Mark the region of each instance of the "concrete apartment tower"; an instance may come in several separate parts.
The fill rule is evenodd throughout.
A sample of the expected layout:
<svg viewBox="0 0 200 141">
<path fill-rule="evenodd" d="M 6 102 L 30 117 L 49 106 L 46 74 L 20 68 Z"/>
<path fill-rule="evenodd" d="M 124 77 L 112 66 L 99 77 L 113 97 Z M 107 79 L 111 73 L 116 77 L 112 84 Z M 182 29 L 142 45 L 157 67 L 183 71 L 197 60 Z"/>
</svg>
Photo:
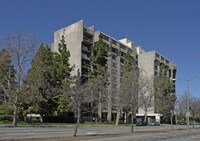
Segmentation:
<svg viewBox="0 0 200 141">
<path fill-rule="evenodd" d="M 110 36 L 100 31 L 94 31 L 94 26 L 89 27 L 85 27 L 83 20 L 79 21 L 62 29 L 55 31 L 54 36 L 54 43 L 52 49 L 54 51 L 58 51 L 58 44 L 63 36 L 66 42 L 68 48 L 70 52 L 70 62 L 71 66 L 75 66 L 74 71 L 73 69 L 72 75 L 81 76 L 83 80 L 87 77 L 89 67 L 90 67 L 89 63 L 89 59 L 91 55 L 91 50 L 94 45 L 94 43 L 98 41 L 100 36 L 107 45 L 109 49 L 108 51 L 110 56 L 107 63 L 108 65 L 108 71 L 110 75 L 110 84 L 108 88 L 108 100 L 107 105 L 102 105 L 102 119 L 110 121 L 113 116 L 114 116 L 112 107 L 113 107 L 112 101 L 115 94 L 111 91 L 120 87 L 120 79 L 125 57 L 128 52 L 132 55 L 134 65 L 145 72 L 145 75 L 149 77 L 153 75 L 153 77 L 159 73 L 159 69 L 161 65 L 165 66 L 167 70 L 168 74 L 167 74 L 170 79 L 174 82 L 174 86 L 175 88 L 176 69 L 176 65 L 171 62 L 155 51 L 147 52 L 133 42 L 126 38 L 119 40 L 117 40 Z M 152 106 L 148 112 L 148 117 L 154 117 L 155 121 L 160 121 L 160 114 L 156 110 L 155 106 Z M 137 117 L 144 116 L 144 111 L 139 107 Z"/>
</svg>

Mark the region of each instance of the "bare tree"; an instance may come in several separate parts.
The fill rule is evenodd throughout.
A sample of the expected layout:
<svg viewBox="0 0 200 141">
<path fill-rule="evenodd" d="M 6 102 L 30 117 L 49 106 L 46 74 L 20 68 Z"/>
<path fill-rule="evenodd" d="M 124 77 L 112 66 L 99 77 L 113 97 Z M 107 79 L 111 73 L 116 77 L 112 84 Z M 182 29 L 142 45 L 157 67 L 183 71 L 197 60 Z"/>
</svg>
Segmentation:
<svg viewBox="0 0 200 141">
<path fill-rule="evenodd" d="M 89 80 L 83 83 L 83 79 L 87 79 L 85 78 L 80 79 L 80 76 L 79 79 L 76 80 L 75 83 L 70 86 L 70 88 L 69 89 L 67 85 L 66 88 L 66 89 L 70 94 L 74 104 L 75 110 L 75 112 L 77 116 L 76 125 L 75 127 L 73 136 L 77 136 L 77 135 L 79 124 L 81 120 L 81 114 L 88 113 L 94 113 L 99 107 L 99 103 L 103 103 L 103 101 L 105 101 L 107 87 L 104 85 L 106 85 L 106 81 L 105 83 L 103 78 L 102 81 L 100 78 L 96 79 Z M 95 118 L 98 119 L 98 117 Z M 96 114 L 97 115 L 100 113 Z"/>
<path fill-rule="evenodd" d="M 139 81 L 138 96 L 138 103 L 139 109 L 140 107 L 143 111 L 144 109 L 144 121 L 147 122 L 147 113 L 150 109 L 151 108 L 154 106 L 154 98 L 153 83 L 153 78 L 151 77 L 147 77 L 147 75 L 144 79 L 144 77 L 140 77 Z"/>
<path fill-rule="evenodd" d="M 178 101 L 179 101 L 179 105 L 181 114 L 185 115 L 187 111 L 187 92 L 185 92 L 185 94 L 181 97 L 180 97 Z"/>
<path fill-rule="evenodd" d="M 84 96 L 82 90 L 84 86 L 81 86 L 81 82 L 80 81 L 76 81 L 74 85 L 70 86 L 71 87 L 67 90 L 69 91 L 71 95 L 71 99 L 72 99 L 74 103 L 75 111 L 77 114 L 77 118 L 76 125 L 75 127 L 73 136 L 77 136 L 78 127 L 80 122 L 81 116 L 81 109 L 83 102 L 83 98 Z"/>
<path fill-rule="evenodd" d="M 194 122 L 195 116 L 199 115 L 200 113 L 200 107 L 199 109 L 200 105 L 200 98 L 195 97 L 191 97 L 190 100 L 190 106 L 189 107 L 192 114 L 193 122 L 193 129 L 194 127 Z"/>
<path fill-rule="evenodd" d="M 115 98 L 115 102 L 114 102 L 117 112 L 116 121 L 116 125 L 120 124 L 119 123 L 119 120 L 121 116 L 122 110 L 125 104 L 123 100 L 123 93 L 121 89 L 119 88 L 114 88 L 112 92 L 116 94 L 114 100 Z"/>
<path fill-rule="evenodd" d="M 8 50 L 10 57 L 11 55 L 12 62 L 15 72 L 15 81 L 11 81 L 9 76 L 8 76 L 7 72 L 4 72 L 4 75 L 6 75 L 7 81 L 8 82 L 7 85 L 8 89 L 4 89 L 6 88 L 1 84 L 1 86 L 3 89 L 6 96 L 9 97 L 9 103 L 10 101 L 13 105 L 14 109 L 13 117 L 13 121 L 12 126 L 17 126 L 17 118 L 19 103 L 19 101 L 22 95 L 22 91 L 23 79 L 27 70 L 29 66 L 28 66 L 34 55 L 37 48 L 36 45 L 36 39 L 31 35 L 18 32 L 15 32 L 8 35 L 5 41 L 5 46 L 6 50 Z M 16 88 L 12 91 L 10 90 L 14 88 Z"/>
<path fill-rule="evenodd" d="M 131 113 L 131 132 L 134 132 L 134 121 L 136 118 L 136 113 L 138 106 L 138 82 L 139 72 L 137 68 L 136 68 L 131 71 L 127 72 L 122 75 L 120 90 L 122 98 L 124 105 L 126 108 L 130 109 Z"/>
</svg>

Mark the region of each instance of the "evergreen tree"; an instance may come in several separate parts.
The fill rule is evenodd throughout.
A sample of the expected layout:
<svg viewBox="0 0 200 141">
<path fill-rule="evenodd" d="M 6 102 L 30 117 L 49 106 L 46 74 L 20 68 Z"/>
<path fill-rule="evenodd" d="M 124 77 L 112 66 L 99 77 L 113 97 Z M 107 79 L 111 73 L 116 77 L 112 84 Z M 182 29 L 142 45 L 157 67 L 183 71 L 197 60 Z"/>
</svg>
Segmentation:
<svg viewBox="0 0 200 141">
<path fill-rule="evenodd" d="M 63 35 L 61 40 L 59 44 L 58 45 L 58 52 L 56 52 L 54 53 L 53 66 L 53 79 L 54 84 L 58 84 L 58 87 L 60 87 L 60 94 L 55 97 L 57 99 L 57 103 L 58 105 L 57 110 L 60 112 L 65 111 L 71 109 L 72 105 L 72 103 L 70 95 L 66 90 L 65 92 L 65 88 L 70 86 L 73 82 L 74 81 L 72 77 L 71 76 L 71 71 L 73 70 L 74 66 L 70 66 L 69 60 L 70 56 L 70 53 L 65 42 L 64 37 Z"/>
<path fill-rule="evenodd" d="M 103 43 L 105 42 L 100 38 L 98 42 L 96 42 L 93 48 L 92 53 L 92 57 L 91 55 L 90 60 L 91 68 L 89 72 L 89 77 L 94 78 L 92 77 L 96 77 L 100 75 L 104 75 L 105 71 L 107 71 L 107 67 L 108 53 L 108 48 L 106 44 L 107 43 Z"/>
<path fill-rule="evenodd" d="M 42 114 L 40 115 L 48 114 L 52 114 L 56 112 L 61 113 L 70 110 L 72 106 L 72 102 L 70 96 L 64 89 L 65 85 L 70 85 L 70 73 L 72 69 L 72 67 L 70 67 L 69 60 L 70 54 L 65 43 L 64 38 L 62 38 L 60 43 L 58 45 L 58 52 L 54 52 L 54 53 L 50 50 L 48 46 L 44 47 L 45 46 L 41 45 L 35 57 L 32 62 L 32 66 L 27 75 L 26 79 L 28 86 L 31 86 L 32 90 L 33 100 L 32 104 L 35 103 L 37 104 L 33 105 L 35 112 Z"/>
<path fill-rule="evenodd" d="M 155 96 L 155 107 L 156 112 L 163 114 L 163 117 L 171 114 L 170 111 L 171 110 L 173 109 L 175 100 L 176 100 L 175 89 L 173 84 L 171 80 L 167 77 L 166 72 L 162 66 L 159 73 L 155 78 L 154 82 Z"/>
<path fill-rule="evenodd" d="M 107 44 L 103 41 L 101 37 L 100 37 L 98 42 L 96 42 L 94 46 L 92 51 L 92 55 L 90 58 L 90 62 L 91 68 L 89 71 L 89 81 L 94 82 L 98 82 L 99 85 L 98 86 L 97 90 L 93 91 L 90 92 L 94 94 L 92 95 L 95 95 L 95 92 L 97 93 L 98 97 L 97 99 L 99 99 L 98 102 L 98 118 L 101 122 L 102 110 L 102 103 L 105 98 L 105 89 L 107 89 L 108 82 L 107 84 L 108 78 L 107 66 L 108 54 L 108 48 Z"/>
<path fill-rule="evenodd" d="M 133 58 L 129 52 L 128 51 L 125 57 L 124 66 L 122 71 L 123 73 L 130 72 L 133 70 L 134 66 L 133 62 Z"/>
<path fill-rule="evenodd" d="M 12 99 L 11 91 L 14 90 L 15 80 L 15 73 L 14 68 L 11 62 L 11 57 L 8 51 L 9 50 L 3 49 L 4 50 L 0 51 L 0 104 L 6 103 L 11 101 Z M 12 85 L 13 87 L 10 86 Z"/>
<path fill-rule="evenodd" d="M 52 92 L 53 90 L 51 86 L 52 86 L 51 79 L 51 70 L 53 58 L 53 54 L 49 48 L 48 46 L 44 47 L 43 43 L 38 50 L 33 60 L 32 59 L 31 67 L 27 73 L 25 80 L 24 80 L 26 88 L 28 89 L 26 94 L 30 105 L 31 105 L 32 111 L 38 113 L 42 115 L 47 114 L 53 113 L 54 112 L 56 103 L 55 102 L 53 98 L 54 96 Z"/>
</svg>

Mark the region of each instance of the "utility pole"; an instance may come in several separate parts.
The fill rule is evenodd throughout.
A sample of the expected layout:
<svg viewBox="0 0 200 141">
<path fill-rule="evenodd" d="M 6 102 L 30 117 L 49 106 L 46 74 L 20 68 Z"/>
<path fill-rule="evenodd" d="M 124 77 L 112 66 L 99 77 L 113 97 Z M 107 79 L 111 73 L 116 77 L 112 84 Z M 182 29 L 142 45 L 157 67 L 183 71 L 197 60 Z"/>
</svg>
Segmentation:
<svg viewBox="0 0 200 141">
<path fill-rule="evenodd" d="M 190 112 L 189 108 L 190 104 L 189 102 L 190 96 L 189 85 L 190 87 L 190 81 L 200 76 L 198 75 L 195 76 L 189 79 L 181 79 L 183 78 L 179 79 L 187 82 L 187 110 L 186 115 L 188 130 L 190 128 L 189 126 L 190 122 L 189 124 L 190 120 Z"/>
</svg>

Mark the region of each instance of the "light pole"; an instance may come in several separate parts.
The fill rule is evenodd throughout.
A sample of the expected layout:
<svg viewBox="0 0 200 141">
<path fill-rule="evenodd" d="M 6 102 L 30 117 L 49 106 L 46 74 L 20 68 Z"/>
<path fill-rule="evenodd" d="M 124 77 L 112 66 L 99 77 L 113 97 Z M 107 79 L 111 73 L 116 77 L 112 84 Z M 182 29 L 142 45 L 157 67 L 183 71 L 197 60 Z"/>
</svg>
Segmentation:
<svg viewBox="0 0 200 141">
<path fill-rule="evenodd" d="M 189 106 L 190 104 L 189 105 L 190 92 L 189 91 L 190 81 L 198 77 L 200 75 L 197 75 L 189 79 L 181 79 L 183 78 L 179 79 L 187 82 L 187 97 L 186 95 L 187 101 L 187 110 L 186 114 L 187 122 L 188 130 L 189 128 L 189 122 L 190 118 L 189 120 L 190 114 Z"/>
</svg>

